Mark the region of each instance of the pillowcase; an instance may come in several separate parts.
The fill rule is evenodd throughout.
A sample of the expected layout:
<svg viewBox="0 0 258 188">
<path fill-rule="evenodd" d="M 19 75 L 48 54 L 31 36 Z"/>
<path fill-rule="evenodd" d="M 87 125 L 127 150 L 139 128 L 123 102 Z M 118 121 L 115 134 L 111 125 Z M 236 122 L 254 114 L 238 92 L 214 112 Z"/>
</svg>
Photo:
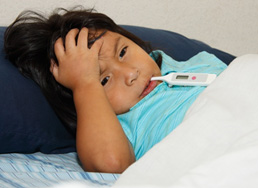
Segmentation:
<svg viewBox="0 0 258 188">
<path fill-rule="evenodd" d="M 0 89 L 0 153 L 20 152 L 25 153 L 30 153 L 40 151 L 44 153 L 63 153 L 75 151 L 75 139 L 73 135 L 67 131 L 50 106 L 41 92 L 40 88 L 31 80 L 26 78 L 19 73 L 18 69 L 9 62 L 5 57 L 3 50 L 3 37 L 5 28 L 0 28 Z"/>
<path fill-rule="evenodd" d="M 43 153 L 64 153 L 76 151 L 75 136 L 67 130 L 55 113 L 41 92 L 40 88 L 31 80 L 22 76 L 17 69 L 9 61 L 5 59 L 5 55 L 3 51 L 3 39 L 5 27 L 0 27 L 0 89 L 0 106 L 0 153 L 8 153 L 13 152 L 30 153 L 39 151 Z M 150 42 L 154 48 L 162 50 L 175 59 L 179 61 L 188 59 L 201 51 L 206 51 L 215 55 L 227 64 L 229 64 L 235 57 L 229 54 L 213 48 L 199 41 L 189 39 L 179 34 L 172 32 L 163 30 L 132 26 L 128 26 L 122 25 L 125 29 L 133 33 L 144 40 Z"/>
</svg>

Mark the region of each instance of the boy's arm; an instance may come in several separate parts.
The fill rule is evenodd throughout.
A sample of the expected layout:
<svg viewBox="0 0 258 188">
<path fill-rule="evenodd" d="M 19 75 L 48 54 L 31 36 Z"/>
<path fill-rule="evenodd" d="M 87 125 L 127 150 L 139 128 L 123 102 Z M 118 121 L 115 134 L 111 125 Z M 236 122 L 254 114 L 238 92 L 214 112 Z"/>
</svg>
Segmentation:
<svg viewBox="0 0 258 188">
<path fill-rule="evenodd" d="M 134 154 L 131 147 L 115 114 L 108 101 L 103 88 L 101 84 L 97 83 L 89 83 L 85 89 L 82 88 L 74 91 L 74 99 L 77 112 L 77 148 L 79 156 L 86 170 L 112 172 L 123 172 L 129 165 L 135 161 Z"/>
<path fill-rule="evenodd" d="M 97 40 L 89 50 L 87 45 L 88 35 L 88 29 L 85 28 L 80 31 L 76 29 L 71 30 L 66 36 L 65 49 L 61 39 L 58 39 L 55 45 L 55 52 L 59 63 L 58 67 L 53 61 L 50 69 L 55 78 L 59 83 L 72 90 L 77 114 L 77 151 L 84 168 L 88 171 L 114 172 L 118 173 L 123 171 L 131 164 L 135 161 L 134 153 L 130 144 L 108 100 L 103 87 L 100 82 L 99 77 L 99 73 L 98 54 L 101 48 L 103 41 L 102 39 Z M 79 33 L 77 45 L 75 39 L 78 33 Z"/>
</svg>

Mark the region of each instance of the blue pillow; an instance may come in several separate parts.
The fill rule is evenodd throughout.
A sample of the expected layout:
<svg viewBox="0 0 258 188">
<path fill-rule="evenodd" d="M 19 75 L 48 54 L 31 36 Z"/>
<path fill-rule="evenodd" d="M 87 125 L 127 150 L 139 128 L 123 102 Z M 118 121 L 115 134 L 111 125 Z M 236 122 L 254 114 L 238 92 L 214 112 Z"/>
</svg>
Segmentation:
<svg viewBox="0 0 258 188">
<path fill-rule="evenodd" d="M 174 32 L 158 29 L 152 29 L 143 27 L 133 26 L 122 25 L 122 27 L 130 32 L 134 33 L 137 36 L 145 41 L 150 42 L 152 46 L 156 49 L 163 50 L 163 51 L 174 59 L 178 61 L 183 61 L 187 60 L 198 53 L 202 51 L 206 51 L 214 55 L 228 65 L 228 64 L 236 57 L 232 55 L 217 49 L 213 48 L 202 42 L 197 40 L 190 39 L 184 36 Z"/>
<path fill-rule="evenodd" d="M 56 115 L 41 92 L 40 88 L 31 80 L 24 77 L 19 73 L 18 69 L 11 64 L 5 57 L 3 50 L 3 37 L 5 28 L 0 28 L 0 89 L 0 153 L 20 152 L 25 153 L 30 153 L 40 151 L 44 153 L 63 153 L 75 151 L 75 136 L 68 132 Z"/>
<path fill-rule="evenodd" d="M 5 55 L 3 51 L 3 38 L 5 27 L 0 27 L 0 89 L 0 153 L 8 153 L 13 152 L 30 153 L 39 151 L 45 153 L 63 153 L 76 151 L 75 140 L 75 136 L 67 130 L 54 112 L 41 92 L 40 88 L 31 80 L 23 77 L 13 65 L 9 61 L 5 59 Z M 169 31 L 133 26 L 128 26 L 122 25 L 125 29 L 133 33 L 144 40 L 150 42 L 155 49 L 161 49 L 176 60 L 186 60 L 201 51 L 206 51 L 214 54 L 228 65 L 235 57 L 229 54 L 213 48 L 199 41 L 189 39 L 179 34 Z"/>
</svg>

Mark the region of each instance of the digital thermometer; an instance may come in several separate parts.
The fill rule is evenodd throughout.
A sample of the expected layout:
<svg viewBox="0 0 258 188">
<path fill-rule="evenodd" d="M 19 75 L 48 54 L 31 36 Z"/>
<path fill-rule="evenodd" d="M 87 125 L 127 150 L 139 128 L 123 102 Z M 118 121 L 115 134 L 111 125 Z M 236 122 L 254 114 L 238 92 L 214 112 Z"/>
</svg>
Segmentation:
<svg viewBox="0 0 258 188">
<path fill-rule="evenodd" d="M 151 80 L 157 80 L 166 81 L 164 82 L 168 83 L 169 87 L 172 87 L 173 85 L 182 86 L 207 86 L 212 82 L 214 81 L 217 76 L 215 75 L 217 74 L 199 73 L 171 73 L 169 74 L 164 76 L 158 77 L 152 77 Z"/>
</svg>

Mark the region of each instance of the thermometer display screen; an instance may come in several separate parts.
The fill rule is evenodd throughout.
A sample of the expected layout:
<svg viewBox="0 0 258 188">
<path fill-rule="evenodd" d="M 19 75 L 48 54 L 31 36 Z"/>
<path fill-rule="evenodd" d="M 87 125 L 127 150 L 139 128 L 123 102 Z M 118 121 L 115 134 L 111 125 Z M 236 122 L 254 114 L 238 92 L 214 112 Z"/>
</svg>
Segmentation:
<svg viewBox="0 0 258 188">
<path fill-rule="evenodd" d="M 178 75 L 177 74 L 176 79 L 184 80 L 187 80 L 189 76 L 185 75 Z"/>
</svg>

